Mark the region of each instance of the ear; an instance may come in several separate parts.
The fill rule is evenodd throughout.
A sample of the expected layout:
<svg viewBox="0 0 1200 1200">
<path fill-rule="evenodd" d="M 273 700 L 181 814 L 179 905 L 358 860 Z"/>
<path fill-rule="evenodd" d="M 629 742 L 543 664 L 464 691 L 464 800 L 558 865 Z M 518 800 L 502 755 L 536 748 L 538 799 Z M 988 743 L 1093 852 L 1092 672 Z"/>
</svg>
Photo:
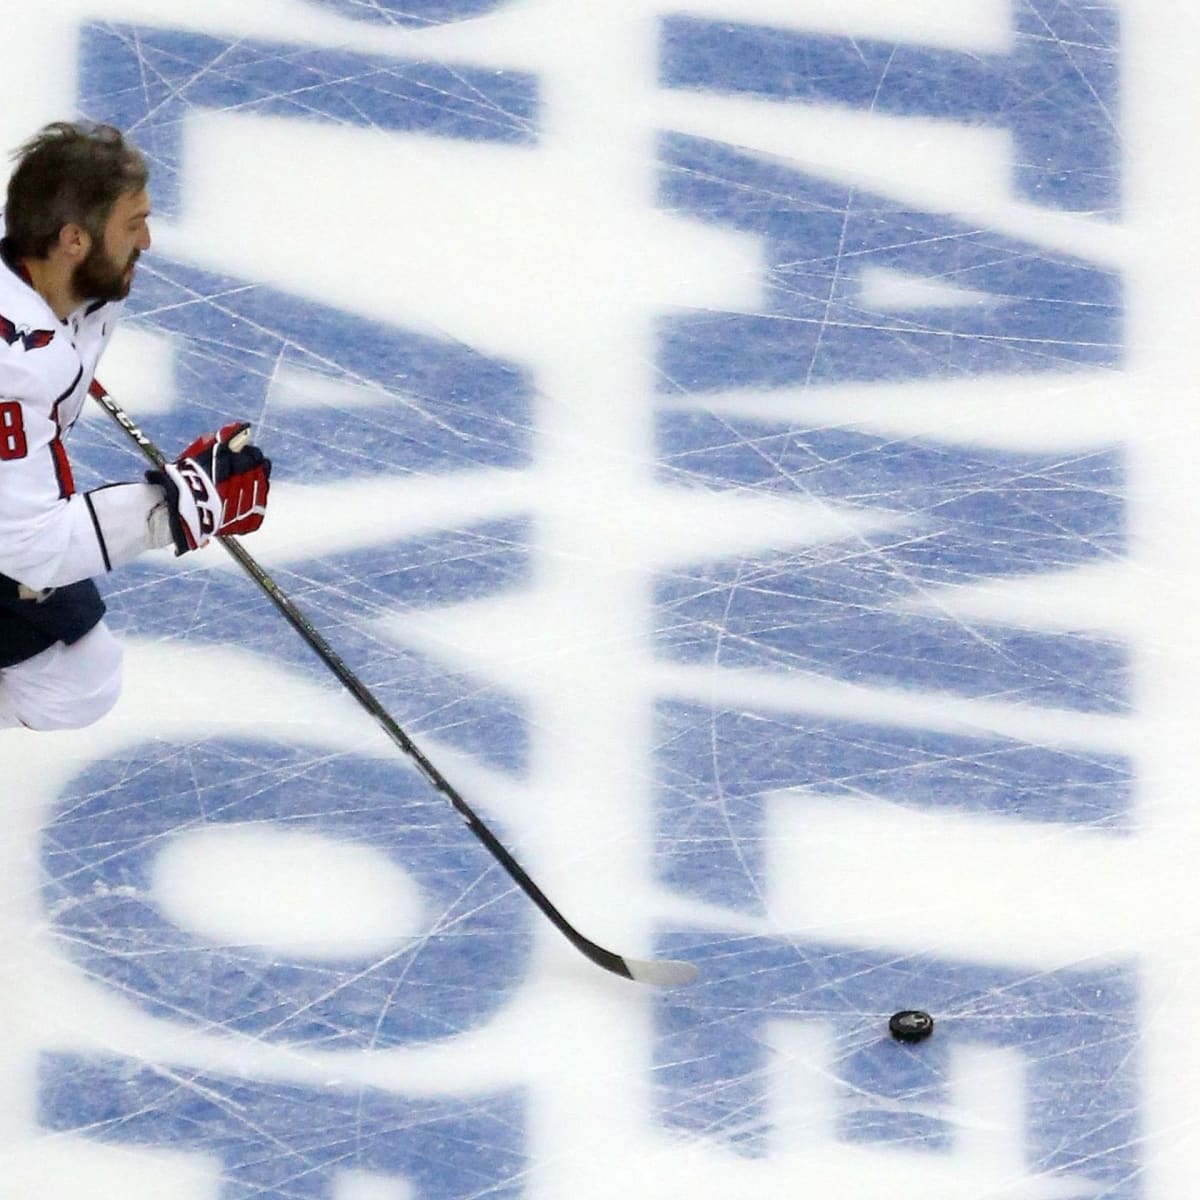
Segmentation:
<svg viewBox="0 0 1200 1200">
<path fill-rule="evenodd" d="M 59 250 L 63 252 L 71 262 L 82 262 L 90 251 L 92 240 L 90 234 L 80 225 L 73 223 L 67 223 L 60 229 L 57 243 Z"/>
</svg>

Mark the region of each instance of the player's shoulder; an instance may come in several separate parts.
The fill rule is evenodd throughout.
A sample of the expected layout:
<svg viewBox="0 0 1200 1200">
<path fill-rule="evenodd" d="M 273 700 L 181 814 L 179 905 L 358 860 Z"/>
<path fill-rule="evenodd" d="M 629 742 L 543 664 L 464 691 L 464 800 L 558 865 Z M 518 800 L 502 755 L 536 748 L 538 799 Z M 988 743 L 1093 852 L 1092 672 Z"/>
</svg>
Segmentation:
<svg viewBox="0 0 1200 1200">
<path fill-rule="evenodd" d="M 0 260 L 0 396 L 31 401 L 51 400 L 62 391 L 62 378 L 69 365 L 61 352 L 70 346 L 65 342 L 66 330 L 38 294 Z"/>
</svg>

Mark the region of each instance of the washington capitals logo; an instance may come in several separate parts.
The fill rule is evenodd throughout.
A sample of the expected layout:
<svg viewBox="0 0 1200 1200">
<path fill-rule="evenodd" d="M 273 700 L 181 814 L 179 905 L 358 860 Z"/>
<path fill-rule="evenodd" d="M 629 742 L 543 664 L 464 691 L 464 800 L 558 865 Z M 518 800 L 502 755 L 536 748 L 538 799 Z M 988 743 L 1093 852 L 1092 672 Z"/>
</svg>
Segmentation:
<svg viewBox="0 0 1200 1200">
<path fill-rule="evenodd" d="M 7 345 L 11 346 L 20 341 L 27 352 L 43 348 L 49 345 L 55 335 L 55 330 L 37 330 L 26 327 L 19 327 L 6 317 L 0 314 L 0 336 Z"/>
</svg>

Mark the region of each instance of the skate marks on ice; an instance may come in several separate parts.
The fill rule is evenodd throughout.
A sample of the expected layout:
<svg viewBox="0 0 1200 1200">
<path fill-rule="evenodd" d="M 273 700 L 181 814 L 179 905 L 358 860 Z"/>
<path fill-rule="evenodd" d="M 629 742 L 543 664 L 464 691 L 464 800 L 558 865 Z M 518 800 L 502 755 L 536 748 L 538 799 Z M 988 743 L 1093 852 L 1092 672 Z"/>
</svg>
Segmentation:
<svg viewBox="0 0 1200 1200">
<path fill-rule="evenodd" d="M 50 770 L 37 839 L 45 958 L 78 1014 L 35 1052 L 40 1128 L 101 1166 L 117 1155 L 186 1195 L 374 1196 L 771 1194 L 801 1188 L 863 1194 L 1142 1197 L 1147 899 L 1113 911 L 1150 855 L 1140 809 L 1134 625 L 1114 598 L 1129 594 L 1129 390 L 1120 24 L 1111 5 L 975 4 L 975 19 L 856 3 L 836 19 L 778 4 L 525 4 L 291 5 L 288 20 L 150 18 L 140 10 L 78 23 L 81 111 L 129 126 L 153 155 L 162 219 L 112 363 L 147 391 L 146 430 L 166 448 L 236 408 L 276 458 L 279 503 L 254 552 L 581 926 L 605 942 L 698 961 L 700 983 L 650 1001 L 570 960 L 437 798 L 374 737 L 292 633 L 226 568 L 147 560 L 107 590 L 139 680 L 121 738 Z M 887 1016 L 909 1006 L 934 1013 L 935 1036 L 913 1047 L 888 1038 Z M 90 425 L 80 473 L 113 474 L 125 450 Z M 154 683 L 180 661 L 198 664 L 194 697 Z"/>
</svg>

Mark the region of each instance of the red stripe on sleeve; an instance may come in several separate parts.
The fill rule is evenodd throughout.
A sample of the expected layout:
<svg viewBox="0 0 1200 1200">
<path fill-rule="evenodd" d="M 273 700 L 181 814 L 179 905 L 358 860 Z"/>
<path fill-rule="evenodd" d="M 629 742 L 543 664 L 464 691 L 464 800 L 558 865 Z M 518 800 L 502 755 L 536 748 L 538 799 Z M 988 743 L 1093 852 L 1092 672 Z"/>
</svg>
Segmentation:
<svg viewBox="0 0 1200 1200">
<path fill-rule="evenodd" d="M 64 446 L 60 438 L 55 437 L 50 444 L 50 448 L 60 489 L 60 497 L 65 499 L 71 496 L 76 490 L 71 466 Z"/>
</svg>

